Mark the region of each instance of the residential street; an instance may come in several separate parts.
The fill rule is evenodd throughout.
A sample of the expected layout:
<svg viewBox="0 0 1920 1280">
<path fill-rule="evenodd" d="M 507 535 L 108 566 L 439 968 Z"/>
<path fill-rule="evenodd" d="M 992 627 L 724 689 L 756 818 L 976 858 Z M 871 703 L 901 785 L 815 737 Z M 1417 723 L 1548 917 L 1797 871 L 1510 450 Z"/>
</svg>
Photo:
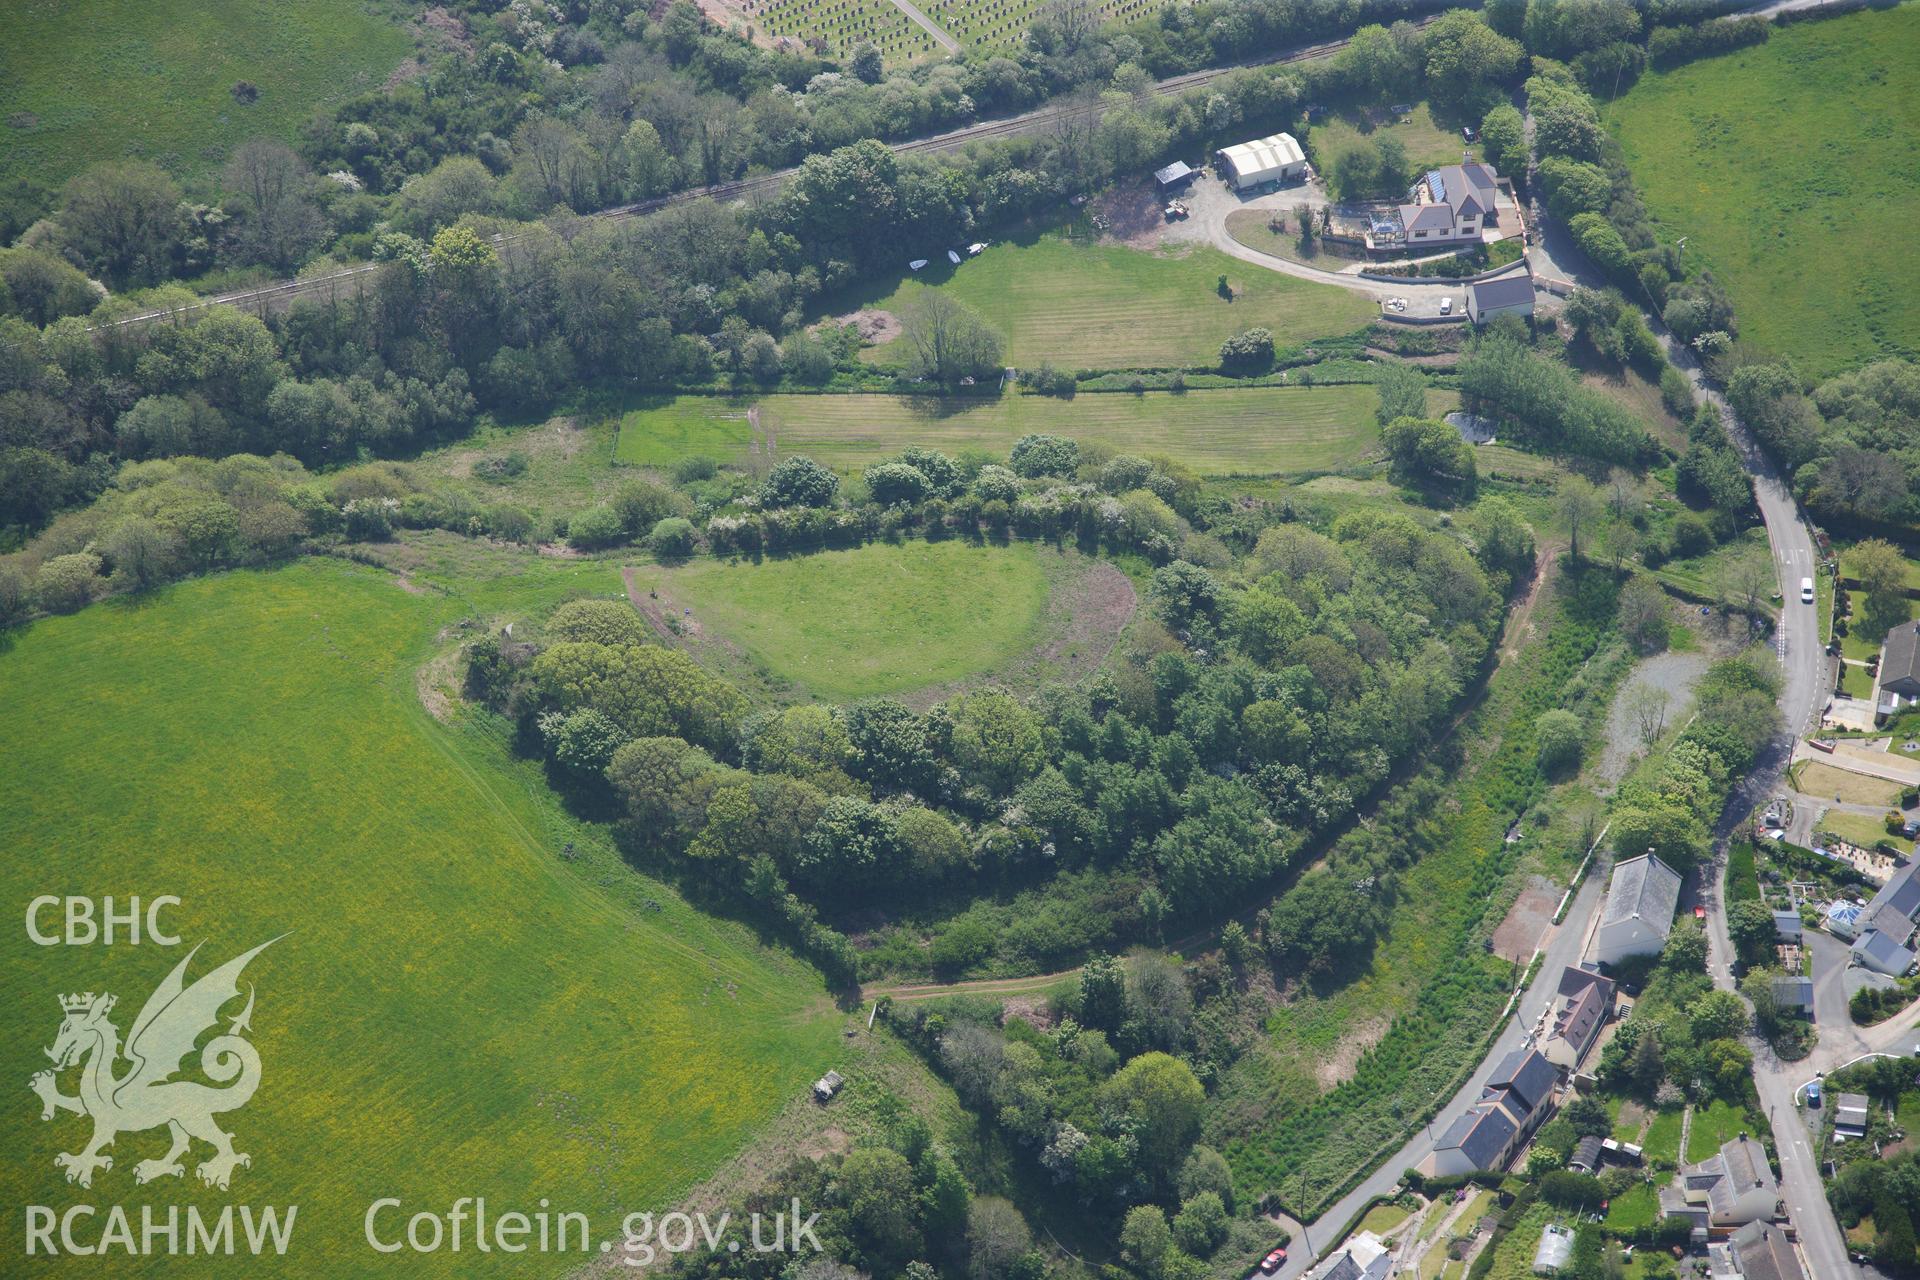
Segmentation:
<svg viewBox="0 0 1920 1280">
<path fill-rule="evenodd" d="M 1548 930 L 1538 974 L 1493 1041 L 1490 1050 L 1469 1079 L 1425 1127 L 1393 1155 L 1381 1162 L 1372 1174 L 1307 1227 L 1305 1239 L 1290 1249 L 1289 1260 L 1278 1274 L 1283 1277 L 1300 1276 L 1315 1259 L 1306 1242 L 1322 1252 L 1336 1242 L 1333 1234 L 1351 1220 L 1370 1199 L 1388 1192 L 1408 1169 L 1432 1151 L 1433 1139 L 1477 1101 L 1494 1068 L 1511 1050 L 1532 1045 L 1532 1030 L 1553 1001 L 1562 968 L 1577 963 L 1603 893 L 1609 867 L 1597 858 L 1561 925 Z"/>
</svg>

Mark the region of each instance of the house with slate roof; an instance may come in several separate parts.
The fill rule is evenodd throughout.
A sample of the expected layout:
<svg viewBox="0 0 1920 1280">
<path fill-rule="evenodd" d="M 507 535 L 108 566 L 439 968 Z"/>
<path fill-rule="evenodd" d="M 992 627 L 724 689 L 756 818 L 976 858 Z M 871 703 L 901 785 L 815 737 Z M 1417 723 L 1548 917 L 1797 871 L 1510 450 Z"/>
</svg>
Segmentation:
<svg viewBox="0 0 1920 1280">
<path fill-rule="evenodd" d="M 1852 945 L 1853 963 L 1892 977 L 1903 977 L 1916 963 L 1915 953 L 1911 948 L 1916 919 L 1920 917 L 1920 859 L 1915 859 L 1894 873 L 1855 922 L 1856 936 Z"/>
<path fill-rule="evenodd" d="M 1770 1222 L 1756 1221 L 1743 1226 L 1733 1233 L 1729 1242 L 1737 1273 L 1747 1280 L 1807 1280 L 1793 1244 L 1782 1229 Z"/>
<path fill-rule="evenodd" d="M 1496 1067 L 1479 1100 L 1452 1124 L 1440 1138 L 1433 1153 L 1419 1166 L 1424 1174 L 1438 1177 L 1503 1168 L 1550 1112 L 1560 1071 L 1538 1050 L 1514 1050 Z"/>
<path fill-rule="evenodd" d="M 1550 1062 L 1565 1072 L 1575 1071 L 1595 1042 L 1612 1013 L 1615 984 L 1591 966 L 1568 967 L 1561 974 L 1551 1028 L 1540 1049 Z"/>
<path fill-rule="evenodd" d="M 1592 941 L 1592 957 L 1596 962 L 1615 965 L 1633 956 L 1659 954 L 1670 934 L 1683 878 L 1655 855 L 1647 854 L 1615 865 L 1600 925 Z"/>
<path fill-rule="evenodd" d="M 1427 245 L 1444 246 L 1481 242 L 1485 226 L 1497 225 L 1497 175 L 1491 166 L 1476 162 L 1429 171 L 1413 186 L 1409 201 L 1397 206 L 1408 250 L 1416 250 Z"/>
<path fill-rule="evenodd" d="M 1779 1192 L 1762 1144 L 1745 1134 L 1723 1145 L 1716 1154 L 1695 1165 L 1681 1168 L 1672 1185 L 1662 1189 L 1659 1199 L 1664 1214 L 1687 1217 L 1698 1227 L 1723 1234 L 1743 1225 L 1772 1218 L 1778 1206 Z"/>
<path fill-rule="evenodd" d="M 1363 1231 L 1358 1233 L 1308 1275 L 1307 1280 L 1382 1280 L 1392 1274 L 1393 1264 L 1392 1254 L 1378 1237 L 1371 1232 Z"/>
</svg>

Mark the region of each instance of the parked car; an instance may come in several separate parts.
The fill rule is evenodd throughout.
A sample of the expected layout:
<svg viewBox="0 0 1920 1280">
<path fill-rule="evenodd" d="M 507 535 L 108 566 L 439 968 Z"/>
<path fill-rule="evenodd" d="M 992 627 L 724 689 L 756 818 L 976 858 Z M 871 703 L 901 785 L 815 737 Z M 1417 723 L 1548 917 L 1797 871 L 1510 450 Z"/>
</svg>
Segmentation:
<svg viewBox="0 0 1920 1280">
<path fill-rule="evenodd" d="M 1287 1250 L 1283 1247 L 1276 1247 L 1265 1256 L 1260 1264 L 1259 1269 L 1261 1273 L 1270 1275 L 1276 1273 L 1286 1261 L 1288 1256 Z"/>
<path fill-rule="evenodd" d="M 1451 295 L 1442 297 L 1439 307 L 1439 313 L 1444 316 L 1451 314 L 1453 306 L 1453 299 Z"/>
<path fill-rule="evenodd" d="M 1800 597 L 1802 604 L 1813 604 L 1815 599 L 1814 580 L 1810 577 L 1803 577 L 1801 580 Z"/>
</svg>

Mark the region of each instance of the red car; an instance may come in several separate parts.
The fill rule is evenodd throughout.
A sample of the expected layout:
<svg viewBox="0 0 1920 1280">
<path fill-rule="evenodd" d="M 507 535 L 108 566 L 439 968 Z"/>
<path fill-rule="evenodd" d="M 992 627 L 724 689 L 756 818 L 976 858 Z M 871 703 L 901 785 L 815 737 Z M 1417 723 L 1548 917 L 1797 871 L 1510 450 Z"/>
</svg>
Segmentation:
<svg viewBox="0 0 1920 1280">
<path fill-rule="evenodd" d="M 1694 909 L 1694 915 L 1697 920 L 1704 921 L 1706 917 L 1706 913 L 1703 906 L 1696 905 Z"/>
<path fill-rule="evenodd" d="M 1270 1275 L 1276 1273 L 1286 1261 L 1288 1256 L 1287 1251 L 1283 1246 L 1272 1250 L 1262 1261 L 1259 1268 L 1261 1273 Z"/>
</svg>

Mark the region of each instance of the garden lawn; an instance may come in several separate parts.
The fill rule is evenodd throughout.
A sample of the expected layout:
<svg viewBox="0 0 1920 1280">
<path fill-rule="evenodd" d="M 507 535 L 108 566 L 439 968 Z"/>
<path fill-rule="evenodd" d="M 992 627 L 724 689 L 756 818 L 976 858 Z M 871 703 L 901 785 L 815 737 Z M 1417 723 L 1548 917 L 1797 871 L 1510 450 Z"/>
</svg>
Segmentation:
<svg viewBox="0 0 1920 1280">
<path fill-rule="evenodd" d="M 0 48 L 0 115 L 6 122 L 0 153 L 0 179 L 32 177 L 54 186 L 89 164 L 128 157 L 153 159 L 181 177 L 215 170 L 239 141 L 262 134 L 291 140 L 318 107 L 379 87 L 414 45 L 393 0 L 303 0 L 299 4 L 250 0 L 29 0 L 7 6 Z M 258 86 L 258 100 L 242 106 L 229 91 L 241 79 Z"/>
<path fill-rule="evenodd" d="M 924 287 L 939 287 L 981 314 L 1006 339 L 1005 362 L 1026 369 L 1048 362 L 1067 370 L 1217 365 L 1222 340 L 1249 327 L 1269 327 L 1280 349 L 1355 331 L 1375 317 L 1376 309 L 1364 295 L 1248 265 L 1210 248 L 1195 248 L 1177 256 L 1112 245 L 1088 244 L 1049 234 L 1029 243 L 1001 243 L 955 267 L 931 264 L 919 278 L 905 278 L 888 296 L 865 302 L 900 315 Z M 905 363 L 909 349 L 904 337 L 862 353 L 883 365 Z M 1223 274 L 1236 295 L 1228 302 L 1216 289 Z"/>
<path fill-rule="evenodd" d="M 15 913 L 36 894 L 179 896 L 165 922 L 199 953 L 191 977 L 276 937 L 245 973 L 264 1081 L 249 1105 L 222 1118 L 252 1160 L 224 1194 L 187 1179 L 136 1193 L 132 1165 L 165 1150 L 165 1134 L 123 1132 L 89 1193 L 65 1185 L 52 1158 L 83 1143 L 85 1122 L 68 1114 L 43 1125 L 33 1105 L 9 1106 L 0 1120 L 0 1196 L 13 1205 L 150 1200 L 215 1212 L 230 1202 L 300 1206 L 292 1246 L 272 1274 L 332 1278 L 369 1269 L 361 1219 L 376 1197 L 401 1196 L 410 1212 L 484 1194 L 492 1207 L 534 1209 L 540 1198 L 591 1215 L 596 1246 L 631 1209 L 662 1209 L 738 1151 L 836 1057 L 840 1023 L 814 974 L 627 869 L 599 832 L 568 819 L 534 766 L 509 757 L 500 720 L 453 710 L 443 726 L 422 709 L 415 673 L 468 606 L 441 593 L 408 593 L 386 572 L 312 559 L 278 571 L 219 575 L 32 625 L 0 658 L 0 882 Z M 0 959 L 0 1019 L 24 1077 L 59 1022 L 58 992 L 113 991 L 122 1032 L 186 949 L 34 947 L 14 916 Z M 580 565 L 527 583 L 542 597 L 619 589 L 610 566 Z M 491 1275 L 484 1258 L 444 1251 L 407 1257 L 407 1276 Z M 257 1275 L 255 1259 L 196 1260 L 195 1276 Z M 585 1258 L 551 1256 L 511 1274 L 560 1275 Z M 118 1261 L 115 1276 L 179 1275 L 163 1262 Z M 65 1259 L 35 1274 L 97 1274 L 98 1261 Z"/>
<path fill-rule="evenodd" d="M 1652 1183 L 1640 1183 L 1612 1199 L 1605 1220 L 1606 1230 L 1617 1235 L 1627 1235 L 1643 1227 L 1650 1225 L 1660 1216 L 1656 1189 Z"/>
<path fill-rule="evenodd" d="M 843 471 L 881 461 L 914 443 L 952 452 L 972 446 L 1004 456 L 1019 437 L 1034 432 L 1058 434 L 1131 454 L 1167 456 L 1204 475 L 1268 475 L 1333 470 L 1355 465 L 1377 448 L 1376 393 L 1369 384 L 1303 388 L 1268 387 L 1160 393 L 1086 393 L 1069 400 L 1031 395 L 942 400 L 884 395 L 770 397 L 761 405 L 761 424 L 774 440 L 776 458 L 799 452 Z"/>
<path fill-rule="evenodd" d="M 1887 831 L 1882 820 L 1870 816 L 1830 810 L 1818 823 L 1818 828 L 1862 848 L 1871 849 L 1881 842 L 1890 843 L 1904 855 L 1913 852 L 1914 842 Z"/>
<path fill-rule="evenodd" d="M 1705 1108 L 1695 1106 L 1687 1136 L 1686 1163 L 1692 1164 L 1708 1158 L 1727 1142 L 1736 1138 L 1743 1132 L 1757 1136 L 1764 1131 L 1744 1108 L 1716 1098 Z"/>
<path fill-rule="evenodd" d="M 1407 1209 L 1393 1202 L 1385 1202 L 1374 1206 L 1364 1215 L 1359 1225 L 1359 1229 L 1377 1234 L 1384 1234 L 1400 1226 L 1410 1215 Z"/>
<path fill-rule="evenodd" d="M 1384 107 L 1342 107 L 1311 126 L 1304 140 L 1321 171 L 1330 171 L 1336 157 L 1356 147 L 1375 147 L 1382 138 L 1395 138 L 1405 149 L 1410 166 L 1421 171 L 1459 162 L 1463 144 L 1460 133 L 1442 128 L 1434 122 L 1428 104 L 1422 102 L 1404 116 L 1396 116 Z"/>
<path fill-rule="evenodd" d="M 1776 28 L 1766 44 L 1643 77 L 1632 91 L 1606 108 L 1606 123 L 1621 145 L 1663 240 L 1688 236 L 1687 259 L 1710 268 L 1732 295 L 1743 339 L 1767 354 L 1792 357 L 1801 375 L 1819 379 L 1872 359 L 1920 352 L 1920 256 L 1900 250 L 1920 187 L 1920 96 L 1912 92 L 1912 68 L 1920 64 L 1920 7 L 1908 5 Z"/>
<path fill-rule="evenodd" d="M 1794 766 L 1790 773 L 1795 789 L 1806 795 L 1833 798 L 1842 802 L 1886 806 L 1896 805 L 1902 788 L 1899 784 L 1859 774 L 1814 760 L 1806 760 Z"/>
<path fill-rule="evenodd" d="M 1658 1112 L 1649 1125 L 1643 1143 L 1643 1156 L 1647 1164 L 1659 1168 L 1671 1168 L 1679 1164 L 1679 1150 L 1684 1111 L 1677 1107 Z"/>
<path fill-rule="evenodd" d="M 912 541 L 897 545 L 881 543 L 753 563 L 700 559 L 680 567 L 642 566 L 631 571 L 639 588 L 659 590 L 671 617 L 687 606 L 699 628 L 747 651 L 775 674 L 827 699 L 845 700 L 937 685 L 984 672 L 1017 655 L 1032 642 L 1048 597 L 1048 579 L 1034 546 L 1020 542 L 1006 547 Z"/>
</svg>

